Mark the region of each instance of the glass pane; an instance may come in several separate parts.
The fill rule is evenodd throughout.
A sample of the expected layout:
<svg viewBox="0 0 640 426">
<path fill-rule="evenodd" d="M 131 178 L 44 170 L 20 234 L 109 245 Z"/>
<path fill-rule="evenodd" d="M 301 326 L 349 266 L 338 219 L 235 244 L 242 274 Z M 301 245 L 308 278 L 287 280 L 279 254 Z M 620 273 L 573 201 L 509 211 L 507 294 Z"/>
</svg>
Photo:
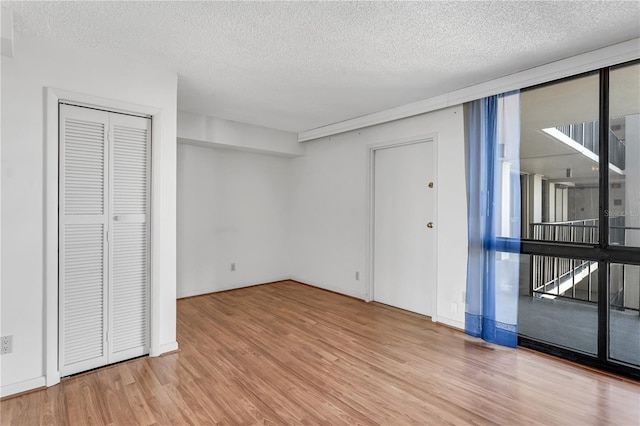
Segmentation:
<svg viewBox="0 0 640 426">
<path fill-rule="evenodd" d="M 497 236 L 520 239 L 521 235 L 521 182 L 519 161 L 520 135 L 520 94 L 511 94 L 498 97 L 498 113 L 497 132 L 498 154 L 494 164 L 494 194 L 495 212 L 493 217 L 495 230 Z"/>
<path fill-rule="evenodd" d="M 640 266 L 616 264 L 612 264 L 609 270 L 610 322 L 609 358 L 635 365 L 640 367 Z"/>
<path fill-rule="evenodd" d="M 520 255 L 521 264 L 518 312 L 518 333 L 522 336 L 593 355 L 597 354 L 598 314 L 597 303 L 597 289 L 598 263 L 584 260 L 531 255 Z"/>
<path fill-rule="evenodd" d="M 520 159 L 522 198 L 522 237 L 536 240 L 593 243 L 598 242 L 599 184 L 598 176 L 599 170 L 599 124 L 598 119 L 599 97 L 599 75 L 592 74 L 587 76 L 526 91 L 521 94 L 521 112 Z"/>
<path fill-rule="evenodd" d="M 640 247 L 640 64 L 613 69 L 610 74 L 610 118 L 609 141 L 609 175 L 610 185 L 609 204 L 607 212 L 610 225 L 610 244 Z"/>
</svg>

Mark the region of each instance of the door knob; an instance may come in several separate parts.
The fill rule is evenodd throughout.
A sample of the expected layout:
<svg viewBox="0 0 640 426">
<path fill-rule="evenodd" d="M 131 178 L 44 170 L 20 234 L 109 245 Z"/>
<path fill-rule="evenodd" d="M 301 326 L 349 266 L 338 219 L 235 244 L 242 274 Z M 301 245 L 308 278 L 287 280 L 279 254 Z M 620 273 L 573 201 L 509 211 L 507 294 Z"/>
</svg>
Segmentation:
<svg viewBox="0 0 640 426">
<path fill-rule="evenodd" d="M 433 188 L 434 187 L 434 183 L 433 182 L 429 182 L 428 185 L 429 188 Z"/>
<path fill-rule="evenodd" d="M 433 226 L 433 222 L 429 222 L 427 225 L 428 228 L 433 228 L 434 224 Z"/>
</svg>

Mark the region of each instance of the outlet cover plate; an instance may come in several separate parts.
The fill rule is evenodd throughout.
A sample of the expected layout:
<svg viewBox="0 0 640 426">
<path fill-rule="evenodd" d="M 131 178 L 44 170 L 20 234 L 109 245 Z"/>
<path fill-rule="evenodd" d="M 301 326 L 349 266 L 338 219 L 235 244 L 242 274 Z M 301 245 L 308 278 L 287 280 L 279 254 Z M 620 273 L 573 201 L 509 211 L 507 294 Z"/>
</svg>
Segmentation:
<svg viewBox="0 0 640 426">
<path fill-rule="evenodd" d="M 12 351 L 12 336 L 2 336 L 0 339 L 0 354 L 4 354 L 13 352 Z"/>
</svg>

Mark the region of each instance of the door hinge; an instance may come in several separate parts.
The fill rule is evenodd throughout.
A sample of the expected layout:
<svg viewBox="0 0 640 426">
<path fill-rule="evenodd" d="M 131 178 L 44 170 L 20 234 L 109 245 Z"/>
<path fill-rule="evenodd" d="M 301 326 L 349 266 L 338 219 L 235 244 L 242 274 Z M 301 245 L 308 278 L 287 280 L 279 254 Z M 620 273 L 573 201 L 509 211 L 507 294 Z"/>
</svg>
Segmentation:
<svg viewBox="0 0 640 426">
<path fill-rule="evenodd" d="M 106 241 L 109 242 L 110 242 L 110 232 L 108 229 L 106 232 Z"/>
<path fill-rule="evenodd" d="M 106 340 L 108 343 L 109 339 L 109 331 L 106 331 Z"/>
</svg>

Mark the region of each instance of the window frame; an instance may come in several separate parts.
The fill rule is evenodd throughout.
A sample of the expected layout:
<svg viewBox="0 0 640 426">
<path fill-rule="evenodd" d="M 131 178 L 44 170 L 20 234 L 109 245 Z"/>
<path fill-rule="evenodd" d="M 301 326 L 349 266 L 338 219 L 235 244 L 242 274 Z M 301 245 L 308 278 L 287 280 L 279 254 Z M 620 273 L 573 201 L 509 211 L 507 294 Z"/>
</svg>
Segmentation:
<svg viewBox="0 0 640 426">
<path fill-rule="evenodd" d="M 610 329 L 608 280 L 609 266 L 614 263 L 640 265 L 640 247 L 613 245 L 609 243 L 610 226 L 606 212 L 609 208 L 609 101 L 610 89 L 609 84 L 610 72 L 616 69 L 639 64 L 640 59 L 626 62 L 586 72 L 522 89 L 522 92 L 595 74 L 599 74 L 599 180 L 599 207 L 598 211 L 599 225 L 598 234 L 600 240 L 596 243 L 573 243 L 535 240 L 526 238 L 519 239 L 519 253 L 526 255 L 539 255 L 564 258 L 579 258 L 598 262 L 598 310 L 597 357 L 519 335 L 518 345 L 554 355 L 573 361 L 636 379 L 640 379 L 640 367 L 609 358 L 609 337 Z M 517 252 L 515 240 L 507 238 L 499 238 L 497 246 L 503 251 Z"/>
</svg>

